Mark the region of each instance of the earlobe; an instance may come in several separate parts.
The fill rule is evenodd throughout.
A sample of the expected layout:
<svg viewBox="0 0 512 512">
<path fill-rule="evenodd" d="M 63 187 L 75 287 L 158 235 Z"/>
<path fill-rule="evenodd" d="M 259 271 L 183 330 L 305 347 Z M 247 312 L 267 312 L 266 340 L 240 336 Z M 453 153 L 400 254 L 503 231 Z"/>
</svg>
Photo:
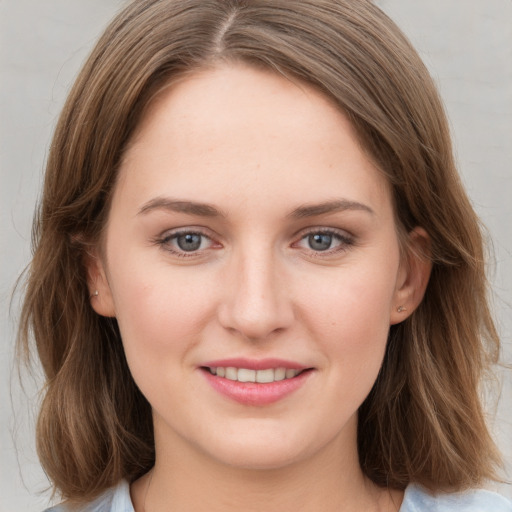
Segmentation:
<svg viewBox="0 0 512 512">
<path fill-rule="evenodd" d="M 390 320 L 391 325 L 399 323 L 405 320 L 419 305 L 423 299 L 428 283 L 432 267 L 430 256 L 430 238 L 427 233 L 423 228 L 417 227 L 408 234 L 409 239 L 404 257 L 398 276 L 394 299 L 394 306 L 391 311 Z"/>
<path fill-rule="evenodd" d="M 112 296 L 106 273 L 104 264 L 102 260 L 95 250 L 87 252 L 84 263 L 86 268 L 90 303 L 95 312 L 102 316 L 111 317 L 115 317 L 115 310 Z"/>
</svg>

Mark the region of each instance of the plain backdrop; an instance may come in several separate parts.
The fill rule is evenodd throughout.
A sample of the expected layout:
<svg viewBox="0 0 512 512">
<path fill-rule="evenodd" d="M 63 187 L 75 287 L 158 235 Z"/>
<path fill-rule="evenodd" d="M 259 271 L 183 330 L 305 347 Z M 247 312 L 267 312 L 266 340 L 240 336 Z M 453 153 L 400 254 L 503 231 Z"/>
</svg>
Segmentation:
<svg viewBox="0 0 512 512">
<path fill-rule="evenodd" d="M 37 378 L 24 380 L 24 389 L 20 385 L 13 360 L 15 329 L 19 308 L 19 297 L 11 298 L 16 279 L 30 259 L 31 220 L 40 187 L 45 159 L 53 128 L 67 92 L 81 64 L 110 18 L 125 2 L 121 0 L 0 0 L 0 401 L 0 512 L 35 512 L 43 510 L 48 504 L 47 481 L 38 463 L 34 447 L 34 417 L 38 398 Z M 473 202 L 493 241 L 495 256 L 491 277 L 496 295 L 495 308 L 504 344 L 503 361 L 512 363 L 512 0 L 377 0 L 378 4 L 402 27 L 420 52 L 438 83 L 448 111 L 461 173 Z M 489 405 L 489 414 L 497 441 L 507 461 L 507 478 L 512 479 L 512 372 L 501 370 L 502 389 L 499 408 Z M 497 488 L 504 494 L 512 498 L 512 486 L 504 484 Z"/>
</svg>

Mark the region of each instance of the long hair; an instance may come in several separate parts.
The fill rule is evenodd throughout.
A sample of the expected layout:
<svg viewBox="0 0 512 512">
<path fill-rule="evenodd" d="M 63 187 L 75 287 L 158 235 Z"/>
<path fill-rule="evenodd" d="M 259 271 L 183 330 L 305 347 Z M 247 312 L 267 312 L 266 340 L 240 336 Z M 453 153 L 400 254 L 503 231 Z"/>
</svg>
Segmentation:
<svg viewBox="0 0 512 512">
<path fill-rule="evenodd" d="M 96 315 L 90 306 L 84 264 L 88 249 L 101 239 L 121 158 L 154 94 L 185 74 L 224 62 L 241 63 L 270 70 L 312 86 L 331 99 L 350 118 L 364 149 L 391 183 L 396 220 L 403 244 L 407 244 L 407 233 L 418 225 L 430 234 L 433 271 L 422 304 L 405 322 L 391 327 L 385 358 L 376 384 L 359 410 L 358 445 L 361 468 L 376 484 L 401 489 L 414 480 L 433 489 L 461 490 L 493 477 L 499 457 L 487 429 L 478 391 L 483 374 L 498 357 L 499 342 L 488 307 L 483 244 L 479 223 L 460 182 L 453 159 L 448 126 L 436 88 L 423 63 L 397 26 L 369 0 L 137 0 L 128 5 L 112 22 L 90 56 L 73 87 L 56 128 L 48 160 L 42 199 L 34 224 L 32 257 L 19 334 L 19 346 L 29 354 L 32 337 L 47 378 L 37 430 L 38 451 L 43 466 L 55 488 L 66 498 L 85 502 L 122 478 L 132 481 L 150 469 L 155 459 L 151 409 L 133 381 L 126 362 L 116 321 Z"/>
</svg>

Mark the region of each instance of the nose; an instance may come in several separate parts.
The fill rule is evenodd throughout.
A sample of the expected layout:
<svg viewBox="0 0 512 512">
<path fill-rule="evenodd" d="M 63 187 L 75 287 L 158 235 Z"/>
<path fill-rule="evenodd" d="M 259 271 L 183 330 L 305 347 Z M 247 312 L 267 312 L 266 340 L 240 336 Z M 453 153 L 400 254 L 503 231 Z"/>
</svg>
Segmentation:
<svg viewBox="0 0 512 512">
<path fill-rule="evenodd" d="M 293 303 L 287 291 L 285 274 L 276 261 L 276 257 L 269 250 L 267 253 L 251 254 L 234 258 L 230 266 L 225 287 L 226 292 L 218 310 L 218 317 L 221 324 L 224 328 L 248 340 L 259 341 L 268 339 L 271 335 L 289 328 L 294 320 Z"/>
</svg>

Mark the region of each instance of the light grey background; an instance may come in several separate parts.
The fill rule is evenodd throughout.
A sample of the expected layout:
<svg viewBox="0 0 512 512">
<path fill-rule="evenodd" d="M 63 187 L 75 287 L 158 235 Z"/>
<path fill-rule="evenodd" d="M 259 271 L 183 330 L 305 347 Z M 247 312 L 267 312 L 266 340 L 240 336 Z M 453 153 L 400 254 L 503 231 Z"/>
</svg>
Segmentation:
<svg viewBox="0 0 512 512">
<path fill-rule="evenodd" d="M 42 171 L 52 130 L 66 94 L 81 63 L 110 18 L 125 2 L 121 0 L 0 0 L 0 382 L 0 512 L 36 512 L 48 505 L 49 495 L 43 492 L 47 483 L 35 456 L 33 439 L 34 409 L 37 402 L 36 383 L 25 379 L 25 390 L 21 389 L 12 360 L 15 328 L 19 304 L 16 298 L 9 309 L 15 280 L 29 260 L 31 219 L 41 180 Z M 378 4 L 404 29 L 418 49 L 438 82 L 450 117 L 460 169 L 475 206 L 488 228 L 494 243 L 496 265 L 491 277 L 496 293 L 495 306 L 504 343 L 503 361 L 512 362 L 512 63 L 512 0 L 377 0 Z M 501 371 L 502 395 L 493 426 L 497 440 L 507 460 L 508 478 L 512 479 L 512 372 Z M 512 485 L 501 485 L 499 491 L 512 498 Z M 490 406 L 490 416 L 496 411 Z"/>
</svg>

